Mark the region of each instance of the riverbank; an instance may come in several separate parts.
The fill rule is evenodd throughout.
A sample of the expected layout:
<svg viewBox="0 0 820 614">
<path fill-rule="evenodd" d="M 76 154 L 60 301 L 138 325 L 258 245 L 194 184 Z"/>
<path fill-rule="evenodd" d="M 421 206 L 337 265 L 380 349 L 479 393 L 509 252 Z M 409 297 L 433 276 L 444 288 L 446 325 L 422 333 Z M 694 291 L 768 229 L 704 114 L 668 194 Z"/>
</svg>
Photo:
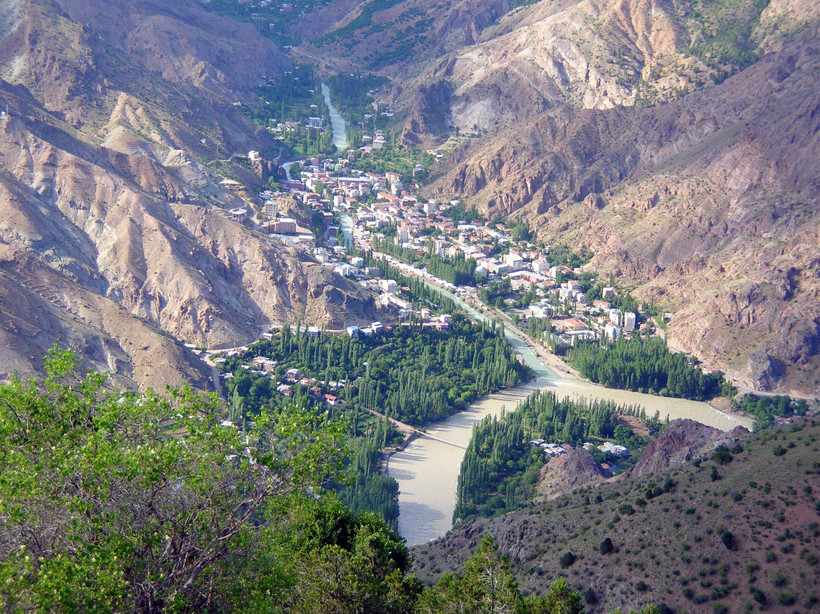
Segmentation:
<svg viewBox="0 0 820 614">
<path fill-rule="evenodd" d="M 520 329 L 512 320 L 509 315 L 501 311 L 495 311 L 479 301 L 474 295 L 469 295 L 466 300 L 460 299 L 463 303 L 468 304 L 483 317 L 490 319 L 502 318 L 506 328 L 515 333 L 541 362 L 565 380 L 575 380 L 592 390 L 597 390 L 605 394 L 613 390 L 583 377 L 579 372 Z M 728 398 L 720 397 L 703 403 L 714 411 L 716 415 L 724 416 L 730 421 L 735 421 L 737 426 L 743 426 L 752 430 L 754 423 L 754 418 L 746 413 L 738 411 Z M 657 395 L 647 395 L 655 398 L 673 400 L 677 397 L 661 397 Z M 651 414 L 647 406 L 647 416 Z M 695 400 L 691 403 L 700 403 Z"/>
<path fill-rule="evenodd" d="M 588 381 L 581 377 L 580 373 L 569 365 L 559 357 L 538 344 L 534 344 L 532 348 L 536 354 L 549 368 L 558 373 L 565 379 L 574 379 Z"/>
<path fill-rule="evenodd" d="M 687 418 L 727 431 L 743 423 L 743 419 L 728 415 L 704 403 L 655 396 L 606 388 L 583 379 L 579 373 L 523 331 L 504 313 L 498 314 L 477 301 L 477 297 L 462 293 L 457 295 L 446 288 L 433 284 L 423 270 L 404 271 L 422 280 L 430 287 L 453 300 L 475 319 L 490 322 L 500 319 L 504 324 L 505 335 L 521 360 L 532 369 L 536 377 L 526 384 L 487 395 L 471 404 L 466 410 L 429 426 L 424 434 L 408 425 L 397 425 L 403 436 L 401 447 L 384 453 L 385 472 L 399 482 L 399 532 L 412 545 L 442 536 L 451 528 L 456 498 L 458 477 L 466 448 L 472 437 L 473 426 L 488 416 L 495 416 L 506 410 L 511 411 L 531 394 L 537 391 L 553 392 L 559 399 L 566 398 L 587 402 L 595 400 L 610 401 L 619 405 L 644 408 L 648 416 L 657 414 L 662 418 Z M 353 241 L 353 221 L 347 214 L 340 212 L 340 228 L 347 242 Z"/>
<path fill-rule="evenodd" d="M 418 437 L 409 442 L 405 449 L 390 455 L 387 473 L 399 482 L 399 532 L 409 545 L 417 545 L 442 536 L 452 527 L 452 517 L 455 506 L 458 477 L 465 450 L 472 436 L 473 426 L 488 416 L 499 415 L 502 411 L 515 409 L 519 403 L 547 383 L 542 377 L 526 384 L 487 395 L 469 406 L 466 410 L 458 413 L 443 421 L 431 425 L 427 432 L 437 439 Z M 443 439 L 459 446 L 442 443 Z"/>
<path fill-rule="evenodd" d="M 505 326 L 512 328 L 515 332 L 527 345 L 543 363 L 546 367 L 559 374 L 562 378 L 569 379 L 575 379 L 593 383 L 581 376 L 579 372 L 559 357 L 550 351 L 515 325 L 507 314 L 502 313 L 500 314 L 505 320 Z M 483 309 L 483 305 L 479 305 L 479 309 Z"/>
<path fill-rule="evenodd" d="M 753 417 L 734 411 L 726 411 L 704 402 L 672 397 L 664 397 L 626 390 L 605 387 L 582 377 L 580 373 L 519 329 L 507 314 L 493 310 L 482 303 L 473 295 L 459 295 L 436 283 L 420 271 L 407 267 L 403 271 L 416 277 L 425 283 L 428 287 L 449 298 L 475 319 L 490 322 L 502 321 L 505 335 L 518 356 L 535 372 L 536 378 L 543 381 L 542 390 L 550 390 L 562 398 L 612 401 L 619 405 L 643 408 L 648 416 L 658 415 L 662 419 L 687 418 L 727 432 L 740 425 L 752 430 L 754 423 Z"/>
</svg>

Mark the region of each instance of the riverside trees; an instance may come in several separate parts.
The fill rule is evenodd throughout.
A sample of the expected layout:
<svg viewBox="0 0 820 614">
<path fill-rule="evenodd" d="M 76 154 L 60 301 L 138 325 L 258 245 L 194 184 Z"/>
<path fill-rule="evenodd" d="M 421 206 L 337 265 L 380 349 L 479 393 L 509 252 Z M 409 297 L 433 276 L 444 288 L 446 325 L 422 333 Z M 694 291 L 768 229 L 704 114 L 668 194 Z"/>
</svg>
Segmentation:
<svg viewBox="0 0 820 614">
<path fill-rule="evenodd" d="M 649 391 L 664 396 L 701 400 L 707 400 L 721 394 L 728 385 L 719 374 L 706 375 L 692 365 L 684 354 L 668 352 L 665 340 L 657 338 L 649 338 L 644 340 L 632 340 L 620 339 L 610 345 L 582 344 L 570 351 L 570 361 L 584 376 L 607 387 L 638 391 Z"/>
<path fill-rule="evenodd" d="M 630 414 L 645 417 L 643 410 L 633 406 L 618 406 L 610 401 L 587 401 L 568 398 L 559 400 L 553 392 L 538 392 L 532 394 L 515 410 L 497 417 L 488 416 L 473 427 L 473 434 L 460 468 L 454 517 L 464 519 L 478 515 L 489 516 L 519 508 L 531 500 L 539 472 L 546 460 L 542 448 L 529 445 L 532 439 L 563 442 L 578 446 L 591 438 L 610 439 L 633 447 L 646 442 L 618 422 L 618 414 Z M 656 430 L 663 426 L 657 417 L 647 423 Z"/>
<path fill-rule="evenodd" d="M 512 349 L 500 331 L 484 324 L 473 324 L 465 316 L 455 314 L 448 331 L 440 331 L 414 324 L 394 327 L 391 333 L 355 338 L 322 334 L 314 335 L 284 327 L 280 337 L 254 344 L 245 355 L 226 361 L 226 368 L 234 374 L 228 385 L 232 393 L 236 390 L 245 398 L 244 407 L 250 416 L 266 405 L 280 403 L 281 395 L 273 394 L 269 385 L 256 384 L 257 380 L 271 378 L 249 372 L 241 366 L 259 355 L 278 362 L 273 378 L 283 377 L 287 370 L 295 368 L 306 377 L 317 380 L 323 385 L 330 381 L 344 381 L 348 384 L 340 394 L 348 407 L 359 407 L 375 410 L 388 416 L 418 426 L 450 416 L 477 398 L 505 386 L 515 386 L 530 377 L 530 370 L 516 359 Z"/>
<path fill-rule="evenodd" d="M 472 323 L 463 316 L 455 315 L 447 332 L 415 324 L 395 327 L 392 332 L 356 338 L 319 333 L 314 335 L 285 326 L 279 336 L 254 344 L 244 355 L 228 359 L 224 366 L 232 375 L 227 384 L 232 402 L 232 421 L 252 420 L 259 411 L 295 403 L 325 412 L 349 423 L 348 438 L 352 454 L 349 465 L 351 480 L 337 487 L 341 499 L 354 509 L 380 512 L 393 527 L 398 525 L 398 486 L 392 478 L 381 475 L 381 451 L 395 440 L 396 431 L 383 421 L 372 417 L 368 409 L 419 427 L 462 410 L 475 399 L 505 386 L 514 386 L 530 376 L 529 369 L 517 361 L 502 333 L 490 326 Z M 294 397 L 286 397 L 277 391 L 277 385 L 291 369 L 297 369 L 302 383 L 292 382 L 288 390 Z M 249 363 L 258 356 L 277 361 L 273 373 L 251 372 Z M 331 381 L 341 402 L 331 406 L 326 405 L 318 390 L 329 391 Z"/>
</svg>

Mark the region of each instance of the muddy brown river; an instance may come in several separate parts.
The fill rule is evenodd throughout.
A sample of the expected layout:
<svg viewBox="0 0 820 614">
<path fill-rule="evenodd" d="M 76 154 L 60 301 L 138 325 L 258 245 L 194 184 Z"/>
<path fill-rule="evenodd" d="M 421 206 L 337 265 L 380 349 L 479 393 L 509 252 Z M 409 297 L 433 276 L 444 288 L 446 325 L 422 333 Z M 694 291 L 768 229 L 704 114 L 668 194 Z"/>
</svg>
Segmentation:
<svg viewBox="0 0 820 614">
<path fill-rule="evenodd" d="M 427 432 L 454 445 L 425 438 L 417 438 L 403 451 L 391 456 L 387 472 L 399 482 L 399 531 L 409 545 L 417 545 L 442 536 L 452 527 L 452 517 L 455 505 L 458 473 L 474 424 L 489 415 L 498 415 L 503 409 L 512 410 L 534 390 L 552 390 L 560 397 L 612 400 L 618 404 L 642 406 L 650 417 L 658 410 L 661 418 L 689 418 L 703 424 L 727 431 L 739 425 L 752 429 L 752 419 L 723 413 L 705 403 L 680 399 L 674 399 L 607 388 L 580 380 L 564 378 L 545 366 L 521 338 L 507 329 L 507 337 L 526 363 L 536 371 L 537 378 L 526 385 L 492 394 L 471 405 L 467 410 L 428 427 Z M 450 293 L 446 293 L 475 317 L 487 319 L 460 299 Z"/>
</svg>

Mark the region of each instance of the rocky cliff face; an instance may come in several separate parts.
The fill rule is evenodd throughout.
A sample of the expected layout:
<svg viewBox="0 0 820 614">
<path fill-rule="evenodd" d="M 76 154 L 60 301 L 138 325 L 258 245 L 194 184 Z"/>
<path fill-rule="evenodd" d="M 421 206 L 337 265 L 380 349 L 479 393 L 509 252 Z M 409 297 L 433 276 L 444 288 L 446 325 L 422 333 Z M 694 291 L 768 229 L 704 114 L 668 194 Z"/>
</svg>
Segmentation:
<svg viewBox="0 0 820 614">
<path fill-rule="evenodd" d="M 764 57 L 724 81 L 679 98 L 682 88 L 695 88 L 706 74 L 719 80 L 718 69 L 687 55 L 687 70 L 671 69 L 684 61 L 682 37 L 692 35 L 685 6 L 633 3 L 578 3 L 566 8 L 533 8 L 515 28 L 502 19 L 499 36 L 461 52 L 435 74 L 451 87 L 449 124 L 488 135 L 468 140 L 441 165 L 429 195 L 445 199 L 460 196 L 489 214 L 528 218 L 544 242 L 578 245 L 595 251 L 593 265 L 602 273 L 623 276 L 639 298 L 658 301 L 676 313 L 668 332 L 671 345 L 718 363 L 747 387 L 812 394 L 820 387 L 818 287 L 818 152 L 818 14 L 815 6 L 773 3 L 763 12 L 754 36 Z M 629 52 L 617 70 L 604 67 L 617 57 L 606 51 L 607 42 L 625 38 Z M 599 25 L 585 36 L 575 26 L 597 15 Z M 641 78 L 633 86 L 624 76 L 631 65 Z M 654 87 L 653 104 L 641 97 L 646 87 Z M 599 75 L 610 74 L 621 86 L 608 85 Z M 666 88 L 673 73 L 679 80 Z"/>
<path fill-rule="evenodd" d="M 249 204 L 225 189 L 201 161 L 261 147 L 266 139 L 233 110 L 233 100 L 253 100 L 249 88 L 277 73 L 285 63 L 283 56 L 250 28 L 207 14 L 194 0 L 169 7 L 145 1 L 119 3 L 113 7 L 94 2 L 3 0 L 0 39 L 0 96 L 10 115 L 0 117 L 0 279 L 4 289 L 0 317 L 5 350 L 0 355 L 0 375 L 36 370 L 46 349 L 54 342 L 70 345 L 95 367 L 112 370 L 129 385 L 140 386 L 190 381 L 202 385 L 206 378 L 198 360 L 181 342 L 210 347 L 242 345 L 273 323 L 298 320 L 335 327 L 371 318 L 374 309 L 371 295 L 295 251 L 228 219 L 226 208 Z"/>
</svg>

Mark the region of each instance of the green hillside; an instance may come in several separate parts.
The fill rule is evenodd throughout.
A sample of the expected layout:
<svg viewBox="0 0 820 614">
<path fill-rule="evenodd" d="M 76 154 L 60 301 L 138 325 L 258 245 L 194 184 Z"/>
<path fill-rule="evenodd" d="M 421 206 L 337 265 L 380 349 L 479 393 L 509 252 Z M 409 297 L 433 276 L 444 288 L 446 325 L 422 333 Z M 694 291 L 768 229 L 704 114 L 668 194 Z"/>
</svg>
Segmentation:
<svg viewBox="0 0 820 614">
<path fill-rule="evenodd" d="M 461 567 L 482 534 L 493 534 L 502 552 L 510 557 L 512 570 L 524 592 L 543 593 L 555 578 L 563 575 L 571 587 L 586 596 L 586 612 L 609 612 L 619 607 L 639 607 L 652 602 L 665 605 L 675 612 L 815 612 L 820 582 L 820 441 L 820 426 L 806 419 L 797 424 L 764 431 L 662 473 L 583 488 L 556 500 L 492 519 L 478 519 L 456 526 L 446 538 L 413 550 L 416 571 L 426 582 L 437 580 L 444 572 Z"/>
</svg>

